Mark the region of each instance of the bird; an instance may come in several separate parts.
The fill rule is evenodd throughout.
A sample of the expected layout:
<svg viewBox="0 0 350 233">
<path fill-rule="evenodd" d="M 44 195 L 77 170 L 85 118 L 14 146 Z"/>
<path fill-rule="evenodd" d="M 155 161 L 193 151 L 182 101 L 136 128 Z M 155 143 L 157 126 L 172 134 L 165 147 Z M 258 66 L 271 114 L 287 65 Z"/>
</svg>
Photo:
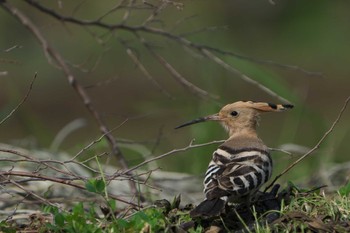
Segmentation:
<svg viewBox="0 0 350 233">
<path fill-rule="evenodd" d="M 213 217 L 218 216 L 225 212 L 226 203 L 232 203 L 233 205 L 248 204 L 255 195 L 261 186 L 268 181 L 271 176 L 273 165 L 268 148 L 258 136 L 256 131 L 261 113 L 270 112 L 280 112 L 294 107 L 290 104 L 274 104 L 265 102 L 243 101 L 238 101 L 224 106 L 218 113 L 193 120 L 178 126 L 176 129 L 202 122 L 213 121 L 219 121 L 230 137 L 214 151 L 203 180 L 205 199 L 189 213 L 191 217 Z"/>
</svg>

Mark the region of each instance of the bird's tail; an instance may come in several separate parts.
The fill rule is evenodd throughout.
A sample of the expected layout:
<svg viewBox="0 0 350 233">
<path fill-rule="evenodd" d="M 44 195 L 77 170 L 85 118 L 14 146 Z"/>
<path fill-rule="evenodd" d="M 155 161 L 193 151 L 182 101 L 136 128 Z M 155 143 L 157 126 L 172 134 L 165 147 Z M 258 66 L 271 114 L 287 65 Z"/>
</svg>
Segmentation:
<svg viewBox="0 0 350 233">
<path fill-rule="evenodd" d="M 202 202 L 195 208 L 190 212 L 190 216 L 193 218 L 194 217 L 201 217 L 199 216 L 206 217 L 213 217 L 218 216 L 222 213 L 224 212 L 225 207 L 227 200 L 224 198 L 214 198 L 216 199 L 206 200 L 205 200 Z"/>
</svg>

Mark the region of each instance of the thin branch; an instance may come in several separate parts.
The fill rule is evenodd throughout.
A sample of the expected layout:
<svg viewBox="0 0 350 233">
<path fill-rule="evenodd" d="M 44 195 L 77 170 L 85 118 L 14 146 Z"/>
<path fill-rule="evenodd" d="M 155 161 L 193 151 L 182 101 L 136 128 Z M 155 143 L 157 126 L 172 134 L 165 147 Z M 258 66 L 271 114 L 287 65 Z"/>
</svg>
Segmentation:
<svg viewBox="0 0 350 233">
<path fill-rule="evenodd" d="M 4 50 L 3 52 L 7 52 L 6 53 L 11 51 L 15 49 L 22 48 L 22 46 L 20 45 L 15 45 L 11 47 Z"/>
<path fill-rule="evenodd" d="M 35 73 L 33 78 L 31 82 L 28 90 L 26 94 L 20 103 L 7 115 L 4 119 L 0 121 L 0 125 L 2 124 L 12 116 L 23 104 L 28 98 L 32 90 L 34 82 L 35 82 L 37 75 L 37 73 Z"/>
<path fill-rule="evenodd" d="M 208 142 L 207 143 L 197 144 L 193 145 L 194 140 L 192 140 L 189 145 L 183 148 L 177 149 L 172 150 L 166 153 L 155 157 L 147 160 L 123 172 L 124 174 L 128 174 L 127 173 L 135 170 L 149 163 L 163 158 L 176 153 L 186 151 L 190 149 L 201 147 L 209 145 L 221 143 L 225 142 L 225 140 L 220 140 Z"/>
<path fill-rule="evenodd" d="M 283 149 L 277 148 L 267 148 L 271 151 L 276 151 L 281 152 L 287 154 L 291 156 L 293 156 L 293 153 L 289 151 Z"/>
<path fill-rule="evenodd" d="M 161 6 L 157 6 L 151 14 L 143 23 L 144 26 L 148 24 L 153 21 L 158 14 L 168 6 L 169 2 L 168 1 L 164 1 L 159 5 Z"/>
<path fill-rule="evenodd" d="M 15 171 L 0 171 L 0 177 L 1 175 L 4 179 L 8 180 L 10 179 L 5 176 L 13 176 L 26 177 L 30 177 L 44 180 L 71 186 L 77 188 L 84 190 L 86 190 L 87 189 L 83 186 L 72 182 L 72 181 L 65 179 L 56 178 L 56 177 L 45 176 L 41 174 L 31 172 Z M 127 201 L 121 198 L 111 194 L 108 194 L 108 196 L 114 199 L 127 204 L 134 206 L 138 206 L 137 204 Z M 29 190 L 24 189 L 26 192 L 38 197 L 38 195 L 34 194 Z M 10 180 L 10 181 L 13 185 L 15 183 Z M 18 188 L 19 187 L 17 183 L 17 185 L 15 184 Z M 43 198 L 42 199 L 39 198 L 41 201 Z"/>
<path fill-rule="evenodd" d="M 93 141 L 83 148 L 74 156 L 69 160 L 65 162 L 67 163 L 72 162 L 79 156 L 84 152 L 91 148 L 94 145 L 100 142 L 101 142 L 102 139 L 108 135 L 106 134 L 111 134 L 113 131 L 118 129 L 125 124 L 128 120 L 129 119 L 125 119 L 124 121 L 117 126 L 107 132 L 102 134 L 99 138 Z"/>
<path fill-rule="evenodd" d="M 124 7 L 123 6 L 124 2 L 126 2 L 126 0 L 122 0 L 110 9 L 106 10 L 108 11 L 104 13 L 100 16 L 99 17 L 97 20 L 99 21 L 104 20 L 102 19 L 108 16 L 114 12 L 115 12 L 120 9 Z"/>
<path fill-rule="evenodd" d="M 55 160 L 40 160 L 31 156 L 25 154 L 15 150 L 9 149 L 1 149 L 0 147 L 0 152 L 8 153 L 16 155 L 20 157 L 25 158 L 24 160 L 16 159 L 11 159 L 3 158 L 5 159 L 0 159 L 0 161 L 17 162 L 28 162 L 38 164 L 38 168 L 39 170 L 40 166 L 45 166 L 45 168 L 49 168 L 55 171 L 65 175 L 72 176 L 78 178 L 82 180 L 85 180 L 86 178 L 81 177 L 75 174 L 67 168 L 64 162 L 59 161 Z M 67 171 L 67 172 L 51 165 L 49 164 L 58 164 L 63 166 Z"/>
<path fill-rule="evenodd" d="M 10 180 L 8 181 L 17 187 L 22 190 L 26 193 L 29 194 L 37 199 L 42 203 L 44 203 L 48 205 L 59 207 L 57 204 L 55 204 L 40 196 L 30 190 L 27 189 L 23 186 L 17 183 L 16 181 L 8 179 Z M 5 175 L 1 174 L 4 172 L 0 172 L 0 176 L 3 176 L 1 177 L 6 178 Z"/>
<path fill-rule="evenodd" d="M 272 187 L 277 180 L 282 176 L 307 157 L 311 154 L 318 149 L 323 142 L 333 130 L 339 121 L 342 115 L 346 108 L 348 103 L 350 100 L 350 95 L 345 101 L 343 106 L 340 111 L 337 117 L 330 127 L 326 132 L 315 146 L 310 150 L 294 162 L 290 165 L 283 171 L 278 175 L 275 178 L 271 183 L 271 184 L 266 187 L 264 191 L 265 192 L 271 187 Z"/>
</svg>

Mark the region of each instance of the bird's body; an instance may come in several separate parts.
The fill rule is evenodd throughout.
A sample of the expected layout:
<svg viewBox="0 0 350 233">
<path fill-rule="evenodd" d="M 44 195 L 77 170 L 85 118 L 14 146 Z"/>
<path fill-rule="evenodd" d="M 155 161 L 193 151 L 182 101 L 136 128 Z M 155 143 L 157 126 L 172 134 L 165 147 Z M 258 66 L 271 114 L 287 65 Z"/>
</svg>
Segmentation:
<svg viewBox="0 0 350 233">
<path fill-rule="evenodd" d="M 211 120 L 220 121 L 229 134 L 229 138 L 214 152 L 205 175 L 204 182 L 204 186 L 205 200 L 196 207 L 191 213 L 191 217 L 202 216 L 216 216 L 222 213 L 227 202 L 240 203 L 249 203 L 250 199 L 271 176 L 273 163 L 268 149 L 262 141 L 257 135 L 256 129 L 260 112 L 281 111 L 294 106 L 290 105 L 277 105 L 265 103 L 248 101 L 241 101 L 227 105 L 221 109 L 219 113 L 195 120 L 180 126 L 177 128 L 204 121 Z"/>
</svg>

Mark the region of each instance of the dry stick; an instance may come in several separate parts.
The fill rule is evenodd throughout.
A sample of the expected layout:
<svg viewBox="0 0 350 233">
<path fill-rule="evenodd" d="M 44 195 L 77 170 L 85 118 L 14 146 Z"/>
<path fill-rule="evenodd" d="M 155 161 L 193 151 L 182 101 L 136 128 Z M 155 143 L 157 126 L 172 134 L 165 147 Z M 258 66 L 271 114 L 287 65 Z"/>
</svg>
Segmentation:
<svg viewBox="0 0 350 233">
<path fill-rule="evenodd" d="M 131 14 L 131 9 L 128 8 L 126 9 L 121 22 L 124 23 L 126 22 Z M 132 7 L 133 3 L 134 5 L 135 0 L 130 0 L 128 6 L 131 7 Z"/>
<path fill-rule="evenodd" d="M 22 46 L 20 45 L 15 45 L 7 49 L 3 50 L 3 52 L 7 52 L 5 53 L 10 52 L 13 51 L 11 50 L 22 48 Z"/>
<path fill-rule="evenodd" d="M 67 167 L 64 162 L 59 161 L 55 160 L 40 160 L 31 156 L 25 154 L 15 150 L 9 149 L 4 149 L 0 148 L 0 152 L 2 152 L 16 155 L 26 159 L 15 159 L 1 158 L 0 161 L 17 162 L 23 162 L 34 163 L 39 165 L 43 165 L 47 168 L 49 168 L 59 173 L 66 175 L 75 177 L 81 179 L 79 180 L 83 180 L 84 178 L 77 175 L 70 171 Z M 55 164 L 59 164 L 64 167 L 67 171 L 67 172 L 51 165 L 50 166 L 51 163 Z M 77 163 L 80 165 L 82 164 Z"/>
<path fill-rule="evenodd" d="M 13 180 L 10 180 L 8 181 L 22 190 L 26 193 L 31 195 L 39 200 L 41 201 L 39 202 L 45 203 L 45 204 L 58 207 L 58 205 L 53 203 L 52 203 L 44 198 L 43 198 L 30 190 L 27 189 Z M 2 172 L 0 174 L 1 177 L 2 175 L 4 179 L 5 177 L 1 174 Z"/>
<path fill-rule="evenodd" d="M 278 175 L 275 178 L 271 183 L 271 184 L 266 187 L 264 191 L 265 192 L 271 187 L 272 187 L 277 180 L 283 175 L 293 168 L 296 165 L 307 157 L 320 147 L 321 144 L 326 138 L 333 130 L 336 125 L 339 121 L 342 115 L 346 108 L 348 103 L 350 100 L 350 96 L 349 96 L 344 103 L 344 104 L 337 117 L 330 128 L 329 129 L 322 137 L 316 145 L 310 150 L 302 156 L 297 160 L 290 165 L 283 171 Z"/>
<path fill-rule="evenodd" d="M 16 171 L 10 170 L 12 171 L 0 171 L 0 176 L 12 183 L 15 184 L 10 179 L 5 176 L 9 176 L 29 177 L 30 177 L 42 180 L 49 181 L 62 184 L 67 185 L 84 190 L 87 190 L 84 186 L 74 183 L 70 180 L 62 179 L 54 177 L 46 176 L 42 175 L 42 174 L 30 172 Z M 134 206 L 138 206 L 137 204 L 127 201 L 121 198 L 111 194 L 107 195 L 114 199 L 124 203 L 127 204 Z M 29 193 L 33 195 L 39 199 L 42 200 L 43 198 L 39 196 L 28 190 L 28 194 Z"/>
<path fill-rule="evenodd" d="M 33 85 L 36 79 L 37 75 L 37 73 L 35 73 L 33 78 L 31 82 L 28 90 L 26 94 L 22 100 L 3 120 L 1 120 L 0 125 L 2 124 L 12 116 L 19 108 L 28 98 L 31 91 L 32 91 Z"/>
<path fill-rule="evenodd" d="M 277 148 L 269 148 L 271 147 L 267 148 L 271 151 L 276 151 L 281 152 L 287 154 L 291 156 L 293 156 L 293 153 L 289 151 L 283 149 Z"/>
<path fill-rule="evenodd" d="M 34 35 L 39 42 L 43 49 L 45 54 L 49 60 L 52 58 L 62 70 L 68 80 L 70 84 L 79 96 L 83 102 L 85 106 L 95 119 L 99 127 L 101 132 L 106 135 L 106 138 L 112 150 L 112 152 L 117 158 L 123 169 L 128 169 L 127 163 L 124 156 L 120 150 L 117 144 L 116 139 L 108 132 L 110 131 L 102 119 L 100 115 L 96 110 L 92 104 L 90 98 L 85 90 L 79 83 L 74 76 L 59 53 L 53 48 L 52 48 L 48 42 L 43 36 L 37 27 L 33 24 L 29 18 L 18 9 L 13 6 L 7 2 L 0 1 L 1 6 L 10 13 L 21 22 L 24 26 L 28 28 L 30 32 Z M 134 182 L 130 180 L 129 183 L 132 193 L 137 194 L 138 192 L 136 186 Z"/>
<path fill-rule="evenodd" d="M 225 140 L 212 141 L 210 142 L 199 144 L 193 145 L 194 140 L 192 140 L 189 145 L 183 148 L 177 149 L 172 150 L 166 153 L 155 157 L 147 160 L 137 165 L 132 168 L 128 169 L 128 170 L 123 172 L 124 174 L 135 170 L 146 164 L 147 164 L 156 160 L 158 160 L 173 154 L 176 153 L 185 151 L 189 149 L 201 147 L 213 144 L 216 144 L 225 142 Z"/>
<path fill-rule="evenodd" d="M 151 13 L 149 17 L 145 20 L 144 21 L 142 25 L 145 26 L 150 23 L 153 22 L 157 15 L 159 15 L 159 13 L 167 7 L 169 3 L 168 1 L 164 1 L 158 6 L 157 6 L 155 10 Z"/>
<path fill-rule="evenodd" d="M 64 162 L 65 163 L 75 162 L 73 161 L 84 152 L 91 148 L 94 145 L 100 142 L 105 137 L 107 133 L 109 134 L 113 132 L 115 130 L 119 128 L 125 124 L 128 120 L 129 119 L 125 119 L 122 123 L 117 126 L 106 133 L 104 133 L 97 139 L 93 141 L 83 148 L 73 157 L 69 160 Z M 95 157 L 94 155 L 93 157 Z"/>
</svg>

